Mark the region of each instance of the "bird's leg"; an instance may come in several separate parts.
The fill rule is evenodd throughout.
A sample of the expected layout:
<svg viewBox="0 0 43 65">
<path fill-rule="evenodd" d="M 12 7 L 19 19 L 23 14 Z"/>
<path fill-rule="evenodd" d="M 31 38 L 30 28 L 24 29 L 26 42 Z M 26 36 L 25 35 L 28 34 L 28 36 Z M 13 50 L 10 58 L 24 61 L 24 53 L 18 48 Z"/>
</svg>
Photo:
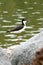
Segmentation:
<svg viewBox="0 0 43 65">
<path fill-rule="evenodd" d="M 20 36 L 20 32 L 18 35 L 18 43 L 20 43 L 21 37 Z"/>
</svg>

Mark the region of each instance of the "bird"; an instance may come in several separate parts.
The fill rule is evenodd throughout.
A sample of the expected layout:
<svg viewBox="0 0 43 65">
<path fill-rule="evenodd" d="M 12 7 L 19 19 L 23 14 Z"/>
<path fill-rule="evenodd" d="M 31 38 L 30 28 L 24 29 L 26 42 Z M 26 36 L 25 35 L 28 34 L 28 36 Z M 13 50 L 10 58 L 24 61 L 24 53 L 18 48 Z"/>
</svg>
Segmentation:
<svg viewBox="0 0 43 65">
<path fill-rule="evenodd" d="M 22 21 L 21 25 L 18 26 L 12 29 L 7 31 L 7 32 L 16 33 L 21 33 L 23 30 L 24 32 L 24 30 L 26 27 L 26 21 L 27 20 L 23 19 L 22 19 L 21 23 Z"/>
</svg>

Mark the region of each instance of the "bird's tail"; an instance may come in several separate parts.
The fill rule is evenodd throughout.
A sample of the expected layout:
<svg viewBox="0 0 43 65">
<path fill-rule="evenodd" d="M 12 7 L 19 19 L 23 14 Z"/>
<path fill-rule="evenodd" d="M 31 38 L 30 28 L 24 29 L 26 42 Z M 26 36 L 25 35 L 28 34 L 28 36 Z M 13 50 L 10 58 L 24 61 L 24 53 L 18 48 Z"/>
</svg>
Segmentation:
<svg viewBox="0 0 43 65">
<path fill-rule="evenodd" d="M 9 29 L 7 32 L 11 32 Z"/>
<path fill-rule="evenodd" d="M 11 32 L 15 30 L 9 30 L 6 32 Z"/>
</svg>

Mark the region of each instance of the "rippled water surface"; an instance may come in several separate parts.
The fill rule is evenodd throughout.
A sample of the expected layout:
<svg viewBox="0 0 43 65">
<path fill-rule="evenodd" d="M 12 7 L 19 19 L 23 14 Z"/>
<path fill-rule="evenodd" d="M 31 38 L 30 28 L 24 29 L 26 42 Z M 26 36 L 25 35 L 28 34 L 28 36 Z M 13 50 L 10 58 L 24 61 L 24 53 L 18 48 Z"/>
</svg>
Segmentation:
<svg viewBox="0 0 43 65">
<path fill-rule="evenodd" d="M 18 43 L 23 42 L 30 38 L 36 34 L 42 31 L 43 31 L 43 0 L 0 0 L 0 46 L 5 47 L 12 46 L 10 45 L 20 44 Z M 11 29 L 15 27 L 16 26 L 20 25 L 21 23 L 21 21 L 24 17 L 27 21 L 26 25 L 26 29 L 22 32 L 19 34 L 11 33 L 9 32 L 10 33 L 6 32 L 6 31 Z"/>
</svg>

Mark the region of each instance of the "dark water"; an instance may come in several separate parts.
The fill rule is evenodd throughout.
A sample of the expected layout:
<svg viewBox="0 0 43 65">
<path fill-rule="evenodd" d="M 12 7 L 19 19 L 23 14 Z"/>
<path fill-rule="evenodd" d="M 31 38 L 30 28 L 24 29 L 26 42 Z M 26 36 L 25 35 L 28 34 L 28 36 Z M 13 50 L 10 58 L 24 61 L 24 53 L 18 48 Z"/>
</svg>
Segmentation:
<svg viewBox="0 0 43 65">
<path fill-rule="evenodd" d="M 30 38 L 36 34 L 42 31 L 43 29 L 43 0 L 0 0 L 0 46 L 5 47 L 6 47 L 16 44 L 20 44 L 18 43 L 23 42 Z M 27 20 L 25 32 L 24 30 L 23 32 L 19 34 L 11 33 L 7 33 L 6 31 L 15 27 L 16 26 L 21 24 L 21 20 L 24 18 Z"/>
</svg>

